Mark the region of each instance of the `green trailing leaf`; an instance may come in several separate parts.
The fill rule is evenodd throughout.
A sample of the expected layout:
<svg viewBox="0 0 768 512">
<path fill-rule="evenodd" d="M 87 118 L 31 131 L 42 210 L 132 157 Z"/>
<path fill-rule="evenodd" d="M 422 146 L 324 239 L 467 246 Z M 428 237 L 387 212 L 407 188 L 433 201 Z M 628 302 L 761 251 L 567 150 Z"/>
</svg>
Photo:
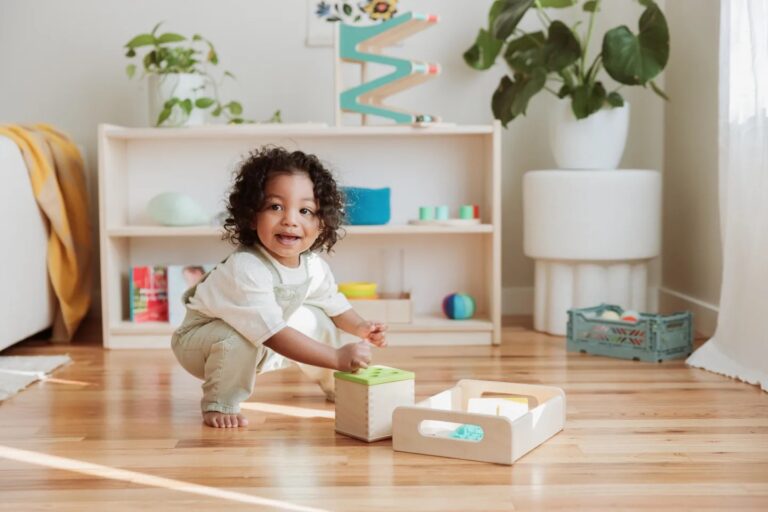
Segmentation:
<svg viewBox="0 0 768 512">
<path fill-rule="evenodd" d="M 215 103 L 215 100 L 211 98 L 207 97 L 201 97 L 203 98 L 199 98 L 195 101 L 195 105 L 197 108 L 204 109 L 208 108 L 211 106 Z"/>
<path fill-rule="evenodd" d="M 543 8 L 563 8 L 570 7 L 578 3 L 578 0 L 537 0 L 537 3 Z"/>
<path fill-rule="evenodd" d="M 222 102 L 218 94 L 218 89 L 214 86 L 209 97 L 206 93 L 209 86 L 217 83 L 206 67 L 200 66 L 204 62 L 217 66 L 219 58 L 212 43 L 199 34 L 195 34 L 190 38 L 169 31 L 158 36 L 157 31 L 163 23 L 157 23 L 151 33 L 137 35 L 125 45 L 127 58 L 137 57 L 136 48 L 147 47 L 141 61 L 146 74 L 165 75 L 181 73 L 191 73 L 203 77 L 203 84 L 194 88 L 193 92 L 201 97 L 194 99 L 173 97 L 164 102 L 163 108 L 156 121 L 157 126 L 164 124 L 174 113 L 183 114 L 188 118 L 195 109 L 212 109 L 211 115 L 217 117 L 224 113 L 229 123 L 237 124 L 254 122 L 244 118 L 242 104 L 236 101 Z M 126 68 L 126 74 L 132 78 L 137 70 L 137 64 L 131 62 Z M 224 70 L 223 77 L 235 78 L 235 74 Z M 277 114 L 279 123 L 279 110 Z"/>
<path fill-rule="evenodd" d="M 540 31 L 533 33 L 524 35 L 509 42 L 505 50 L 504 59 L 513 71 L 524 72 L 529 72 L 534 68 L 541 65 L 543 54 L 543 50 L 546 44 L 545 34 Z"/>
<path fill-rule="evenodd" d="M 218 64 L 218 56 L 213 45 L 213 44 L 208 41 L 206 41 L 208 45 L 209 49 L 209 51 L 207 55 L 207 60 L 213 64 L 216 65 Z"/>
<path fill-rule="evenodd" d="M 161 112 L 158 117 L 156 124 L 156 126 L 160 126 L 170 117 L 172 109 L 168 107 L 165 107 Z"/>
<path fill-rule="evenodd" d="M 153 50 L 145 55 L 143 59 L 143 65 L 145 70 L 151 70 L 156 61 L 155 62 L 155 58 L 156 52 Z"/>
<path fill-rule="evenodd" d="M 345 3 L 343 5 L 343 11 L 346 16 L 351 16 L 353 12 L 353 11 L 352 7 L 349 4 Z"/>
<path fill-rule="evenodd" d="M 581 56 L 581 47 L 578 41 L 569 27 L 560 21 L 553 21 L 550 26 L 545 51 L 545 64 L 548 71 L 557 71 L 561 70 L 577 61 Z"/>
<path fill-rule="evenodd" d="M 485 29 L 480 29 L 475 42 L 463 55 L 465 62 L 471 67 L 478 70 L 484 70 L 490 68 L 494 63 L 503 45 L 503 41 L 495 38 Z"/>
<path fill-rule="evenodd" d="M 604 37 L 602 49 L 603 64 L 607 72 L 612 78 L 620 83 L 630 85 L 643 85 L 658 75 L 665 68 L 669 55 L 669 34 L 666 20 L 659 7 L 652 3 L 643 13 L 640 19 L 638 36 L 636 36 L 625 26 L 618 27 L 607 32 Z"/>
<path fill-rule="evenodd" d="M 156 44 L 164 44 L 184 41 L 186 38 L 181 35 L 173 33 L 166 33 L 159 36 L 156 40 Z"/>
<path fill-rule="evenodd" d="M 583 4 L 583 10 L 586 12 L 598 12 L 598 4 L 597 0 L 589 0 Z"/>
<path fill-rule="evenodd" d="M 273 113 L 271 117 L 267 122 L 268 123 L 282 123 L 281 110 L 278 109 Z"/>
<path fill-rule="evenodd" d="M 572 95 L 572 111 L 577 119 L 582 119 L 601 109 L 606 99 L 606 92 L 601 82 L 597 82 L 591 87 L 587 84 L 580 85 L 573 90 Z"/>
<path fill-rule="evenodd" d="M 570 95 L 572 91 L 571 87 L 569 85 L 565 84 L 558 90 L 557 96 L 558 98 L 562 99 Z"/>
<path fill-rule="evenodd" d="M 125 46 L 130 49 L 134 49 L 140 47 L 154 45 L 156 40 L 152 34 L 140 34 L 131 39 Z"/>
<path fill-rule="evenodd" d="M 240 103 L 233 101 L 229 103 L 228 103 L 225 108 L 228 108 L 231 114 L 238 116 L 242 113 L 242 107 Z"/>
<path fill-rule="evenodd" d="M 492 98 L 491 106 L 495 118 L 501 121 L 504 126 L 516 117 L 526 113 L 529 101 L 534 96 L 544 88 L 546 81 L 546 74 L 542 69 L 537 69 L 530 75 L 516 74 L 514 82 L 506 75 L 502 78 Z"/>
<path fill-rule="evenodd" d="M 534 0 L 497 0 L 492 7 L 491 12 L 495 15 L 490 24 L 492 34 L 494 38 L 501 40 L 506 40 L 514 31 L 522 18 L 530 7 L 534 4 Z"/>
<path fill-rule="evenodd" d="M 608 104 L 613 107 L 622 107 L 624 104 L 624 99 L 619 93 L 614 91 L 608 94 L 606 98 Z"/>
</svg>

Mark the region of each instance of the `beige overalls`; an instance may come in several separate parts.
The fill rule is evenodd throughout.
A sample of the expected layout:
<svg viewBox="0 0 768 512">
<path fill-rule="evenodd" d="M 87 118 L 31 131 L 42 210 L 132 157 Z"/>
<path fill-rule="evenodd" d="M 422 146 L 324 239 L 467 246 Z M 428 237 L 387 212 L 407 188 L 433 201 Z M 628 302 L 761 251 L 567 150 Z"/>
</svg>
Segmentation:
<svg viewBox="0 0 768 512">
<path fill-rule="evenodd" d="M 239 412 L 241 402 L 247 400 L 253 391 L 256 375 L 290 366 L 295 362 L 262 345 L 256 346 L 223 320 L 209 317 L 188 308 L 182 325 L 173 333 L 171 344 L 173 351 L 183 368 L 193 375 L 203 380 L 202 412 L 217 411 L 228 414 Z M 274 280 L 274 293 L 288 327 L 292 327 L 318 342 L 335 347 L 341 346 L 337 328 L 323 310 L 317 307 L 303 304 L 309 290 L 310 280 L 308 271 L 305 282 L 298 284 L 284 284 L 277 270 L 269 259 L 255 249 L 242 248 L 258 257 L 270 271 Z M 334 399 L 334 387 L 333 370 L 296 363 L 307 376 L 318 383 L 330 401 Z M 196 291 L 197 285 L 187 290 L 182 299 L 186 306 Z"/>
</svg>

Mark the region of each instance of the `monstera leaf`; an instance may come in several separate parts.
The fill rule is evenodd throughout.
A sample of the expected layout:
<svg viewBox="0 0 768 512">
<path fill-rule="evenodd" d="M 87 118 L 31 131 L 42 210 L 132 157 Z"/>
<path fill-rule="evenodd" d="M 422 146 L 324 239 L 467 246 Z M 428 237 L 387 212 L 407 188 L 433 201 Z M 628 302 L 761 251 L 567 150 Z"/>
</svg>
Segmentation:
<svg viewBox="0 0 768 512">
<path fill-rule="evenodd" d="M 463 55 L 465 62 L 471 67 L 478 70 L 485 70 L 491 67 L 495 61 L 505 41 L 515 29 L 529 7 L 533 5 L 534 0 L 496 0 L 492 5 L 489 12 L 488 29 L 480 29 L 474 43 Z"/>
<path fill-rule="evenodd" d="M 491 67 L 494 63 L 499 53 L 504 42 L 493 37 L 489 32 L 481 28 L 475 42 L 463 55 L 465 62 L 471 67 L 478 70 L 485 70 Z"/>
<path fill-rule="evenodd" d="M 656 4 L 650 4 L 643 13 L 639 22 L 639 35 L 635 35 L 625 26 L 618 27 L 607 32 L 604 37 L 602 48 L 602 54 L 603 64 L 608 74 L 618 82 L 628 85 L 644 85 L 660 73 L 666 65 L 669 55 L 669 33 L 666 20 L 662 12 Z"/>
<path fill-rule="evenodd" d="M 496 0 L 490 11 L 495 15 L 490 25 L 492 34 L 496 39 L 505 40 L 514 32 L 522 18 L 530 7 L 534 4 L 534 0 Z"/>
<path fill-rule="evenodd" d="M 529 76 L 519 73 L 515 74 L 514 81 L 507 76 L 502 78 L 492 98 L 492 110 L 495 118 L 501 121 L 505 127 L 509 122 L 519 115 L 525 114 L 529 102 L 532 97 L 544 88 L 546 81 L 546 72 L 542 69 L 536 69 Z"/>
</svg>

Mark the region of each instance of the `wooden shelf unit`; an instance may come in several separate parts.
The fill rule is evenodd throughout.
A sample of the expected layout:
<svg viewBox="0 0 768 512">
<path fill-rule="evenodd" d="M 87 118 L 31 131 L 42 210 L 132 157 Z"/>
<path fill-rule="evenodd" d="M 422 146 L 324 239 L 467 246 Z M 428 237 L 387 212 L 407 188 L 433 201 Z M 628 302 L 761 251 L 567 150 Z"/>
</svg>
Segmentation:
<svg viewBox="0 0 768 512">
<path fill-rule="evenodd" d="M 335 172 L 341 185 L 392 188 L 392 221 L 385 226 L 345 226 L 345 235 L 328 259 L 338 281 L 372 280 L 382 255 L 398 249 L 403 253 L 402 284 L 412 293 L 414 317 L 412 324 L 391 324 L 389 338 L 391 345 L 456 345 L 500 343 L 501 314 L 500 179 L 500 137 L 498 124 L 483 126 L 437 125 L 423 128 L 407 126 L 344 127 L 304 124 L 292 125 L 212 126 L 166 129 L 99 126 L 99 184 L 101 279 L 105 348 L 168 348 L 173 327 L 163 323 L 136 324 L 128 321 L 128 275 L 130 266 L 215 263 L 227 256 L 233 247 L 221 239 L 222 229 L 218 226 L 170 227 L 155 225 L 144 212 L 147 202 L 157 193 L 173 191 L 191 196 L 212 217 L 223 210 L 233 171 L 250 150 L 267 143 L 314 153 Z M 418 216 L 418 206 L 447 204 L 455 217 L 461 204 L 480 204 L 482 224 L 469 226 L 408 226 L 408 221 Z M 452 292 L 471 293 L 479 306 L 474 319 L 463 321 L 447 320 L 440 311 L 443 296 Z"/>
</svg>

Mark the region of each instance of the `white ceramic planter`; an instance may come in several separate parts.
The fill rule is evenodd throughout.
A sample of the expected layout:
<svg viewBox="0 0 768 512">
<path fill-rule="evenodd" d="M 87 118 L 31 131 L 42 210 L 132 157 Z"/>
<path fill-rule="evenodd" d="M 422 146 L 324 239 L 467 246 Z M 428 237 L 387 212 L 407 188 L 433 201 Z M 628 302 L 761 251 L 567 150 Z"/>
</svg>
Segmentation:
<svg viewBox="0 0 768 512">
<path fill-rule="evenodd" d="M 628 132 L 630 108 L 627 102 L 621 107 L 616 108 L 606 107 L 584 119 L 577 120 L 572 111 L 570 99 L 563 99 L 555 105 L 551 113 L 549 125 L 550 144 L 555 161 L 560 169 L 614 169 L 618 167 L 625 147 Z"/>
<path fill-rule="evenodd" d="M 194 74 L 167 74 L 163 75 L 148 75 L 149 104 L 149 120 L 151 125 L 155 125 L 166 101 L 174 96 L 182 100 L 189 98 L 193 102 L 198 98 L 205 96 L 205 77 Z M 172 127 L 198 125 L 205 124 L 205 111 L 194 108 L 188 117 L 179 107 L 175 107 L 167 121 L 162 126 Z"/>
</svg>

